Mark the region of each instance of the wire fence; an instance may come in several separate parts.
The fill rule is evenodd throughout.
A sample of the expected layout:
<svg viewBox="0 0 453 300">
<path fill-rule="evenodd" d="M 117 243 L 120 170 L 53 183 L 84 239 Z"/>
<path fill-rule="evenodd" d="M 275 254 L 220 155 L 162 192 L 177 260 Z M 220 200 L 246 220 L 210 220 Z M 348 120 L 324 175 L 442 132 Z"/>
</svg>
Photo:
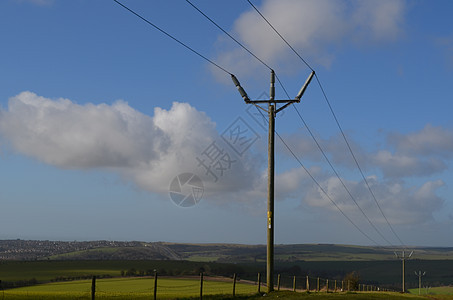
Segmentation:
<svg viewBox="0 0 453 300">
<path fill-rule="evenodd" d="M 45 285 L 39 285 L 18 289 L 7 290 L 0 295 L 1 300 L 11 298 L 19 292 L 30 296 L 35 295 L 46 295 L 59 296 L 63 300 L 65 296 L 76 295 L 85 299 L 107 299 L 120 297 L 134 299 L 169 299 L 190 297 L 203 299 L 203 296 L 218 295 L 234 296 L 239 295 L 249 295 L 268 292 L 268 288 L 265 283 L 261 281 L 262 275 L 258 273 L 255 280 L 243 279 L 234 274 L 230 277 L 206 276 L 202 273 L 198 276 L 177 277 L 173 276 L 159 276 L 156 272 L 154 276 L 136 277 L 104 278 L 98 279 L 94 276 L 89 280 L 80 280 L 69 282 L 56 282 Z M 290 276 L 280 274 L 276 276 L 274 290 L 280 291 L 332 293 L 353 292 L 369 292 L 388 291 L 390 290 L 373 285 L 369 285 L 353 280 L 343 280 L 329 279 L 311 276 Z"/>
</svg>

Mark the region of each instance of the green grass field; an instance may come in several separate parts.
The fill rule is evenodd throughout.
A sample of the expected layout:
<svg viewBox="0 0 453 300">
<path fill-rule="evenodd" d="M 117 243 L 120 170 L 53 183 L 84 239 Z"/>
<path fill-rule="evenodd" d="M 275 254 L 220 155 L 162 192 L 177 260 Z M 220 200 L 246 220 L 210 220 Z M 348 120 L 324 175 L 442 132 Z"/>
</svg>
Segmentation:
<svg viewBox="0 0 453 300">
<path fill-rule="evenodd" d="M 39 300 L 66 300 L 73 299 L 86 300 L 91 299 L 91 280 L 80 280 L 78 281 L 51 283 L 15 289 L 0 291 L 0 299 L 15 300 L 24 300 L 28 299 Z M 141 300 L 153 298 L 154 278 L 112 278 L 110 279 L 97 279 L 96 284 L 96 299 L 114 299 L 118 300 L 129 299 Z M 385 299 L 390 300 L 445 299 L 453 299 L 453 296 L 430 296 L 430 297 L 407 294 L 380 292 L 342 293 L 316 293 L 280 291 L 266 295 L 265 299 L 315 299 L 338 300 L 347 299 L 364 300 L 368 299 L 375 300 Z M 232 281 L 228 279 L 214 278 L 208 278 L 203 283 L 203 298 L 212 300 L 225 299 L 263 299 L 263 295 L 257 294 L 257 285 L 238 282 L 236 286 L 236 297 L 232 298 Z M 198 299 L 200 290 L 200 283 L 198 278 L 158 278 L 157 299 Z M 432 291 L 446 293 L 453 288 L 433 288 Z"/>
<path fill-rule="evenodd" d="M 4 291 L 4 299 L 90 299 L 91 291 L 91 280 L 80 280 L 78 281 L 62 282 L 45 284 L 28 287 L 13 289 Z M 96 299 L 150 299 L 153 297 L 154 285 L 154 278 L 112 278 L 110 279 L 98 279 L 96 282 Z M 157 294 L 159 299 L 172 299 L 180 297 L 197 297 L 200 292 L 200 281 L 196 278 L 177 279 L 163 278 L 158 278 Z M 227 295 L 232 295 L 232 280 L 220 281 L 211 279 L 203 281 L 203 295 L 216 295 L 220 294 Z M 251 284 L 236 282 L 236 295 L 250 295 L 257 292 L 257 286 Z M 2 299 L 2 295 L 0 291 L 0 299 Z"/>
<path fill-rule="evenodd" d="M 136 260 L 138 261 L 112 261 L 108 260 L 106 261 L 12 261 L 0 262 L 0 280 L 9 281 L 28 280 L 34 278 L 40 282 L 50 281 L 58 277 L 89 277 L 93 275 L 101 276 L 106 275 L 117 277 L 121 275 L 121 270 L 126 270 L 133 269 L 146 271 L 157 269 L 160 275 L 192 275 L 200 273 L 199 268 L 207 268 L 227 269 L 226 273 L 230 275 L 237 272 L 237 266 L 224 264 L 211 264 L 183 261 L 152 261 L 148 260 L 144 261 Z M 161 271 L 166 270 L 166 274 Z"/>
<path fill-rule="evenodd" d="M 453 296 L 453 286 L 445 286 L 443 287 L 433 287 L 428 289 L 424 288 L 420 289 L 421 295 L 449 295 Z M 419 291 L 419 289 L 417 288 L 415 289 L 410 289 L 409 291 L 410 293 L 418 295 Z"/>
</svg>

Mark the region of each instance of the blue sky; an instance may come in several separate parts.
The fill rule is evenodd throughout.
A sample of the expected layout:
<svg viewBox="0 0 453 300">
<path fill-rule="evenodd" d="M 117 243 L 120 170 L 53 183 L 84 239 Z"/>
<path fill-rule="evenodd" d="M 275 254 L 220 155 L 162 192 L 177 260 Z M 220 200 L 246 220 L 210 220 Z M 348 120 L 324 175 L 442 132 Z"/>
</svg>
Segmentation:
<svg viewBox="0 0 453 300">
<path fill-rule="evenodd" d="M 97 239 L 190 242 L 266 243 L 266 199 L 267 133 L 255 111 L 243 102 L 229 76 L 140 20 L 111 0 L 5 0 L 0 3 L 1 46 L 0 51 L 0 238 L 83 240 Z M 252 1 L 316 71 L 339 121 L 385 216 L 406 245 L 451 246 L 453 223 L 452 183 L 453 133 L 451 84 L 453 80 L 453 4 L 449 1 L 285 1 Z M 278 139 L 276 143 L 276 243 L 333 243 L 401 246 L 379 210 L 354 163 L 317 82 L 313 79 L 297 108 L 362 210 L 380 232 L 375 231 L 349 196 L 317 148 L 292 106 L 277 115 L 277 131 L 331 198 L 372 240 L 360 233 L 337 209 L 315 184 Z M 237 76 L 250 97 L 255 99 L 269 92 L 269 70 L 238 46 L 184 1 L 166 1 L 122 0 L 126 5 Z M 267 26 L 246 1 L 197 1 L 192 2 L 274 69 L 292 98 L 311 72 Z M 171 201 L 169 193 L 171 180 L 183 173 L 195 174 L 202 180 L 204 192 L 200 202 L 193 207 L 181 208 Z M 200 163 L 213 149 L 221 151 L 210 172 Z M 234 130 L 248 130 L 240 150 L 234 146 Z M 277 98 L 286 99 L 281 86 L 277 85 Z"/>
</svg>

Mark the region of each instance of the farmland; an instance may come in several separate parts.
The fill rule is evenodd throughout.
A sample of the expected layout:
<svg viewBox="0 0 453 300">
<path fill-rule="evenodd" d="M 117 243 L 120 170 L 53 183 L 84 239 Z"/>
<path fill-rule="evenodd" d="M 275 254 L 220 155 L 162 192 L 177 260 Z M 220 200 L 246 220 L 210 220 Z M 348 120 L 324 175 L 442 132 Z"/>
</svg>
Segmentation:
<svg viewBox="0 0 453 300">
<path fill-rule="evenodd" d="M 5 299 L 11 299 L 24 297 L 33 295 L 34 299 L 41 297 L 48 299 L 48 297 L 57 299 L 88 299 L 91 294 L 91 280 L 80 280 L 78 281 L 52 283 L 9 290 L 5 290 Z M 153 289 L 154 279 L 150 278 L 110 278 L 96 281 L 96 298 L 102 299 L 123 297 L 125 299 L 150 299 L 153 294 Z M 159 295 L 159 299 L 171 299 L 179 297 L 195 297 L 199 295 L 200 291 L 200 286 L 198 278 L 181 278 L 177 279 L 165 278 L 160 278 L 157 291 Z M 231 279 L 228 283 L 227 281 L 215 279 L 206 279 L 203 284 L 203 295 L 222 294 L 232 294 L 232 288 Z M 238 282 L 236 285 L 236 293 L 249 295 L 255 293 L 257 290 L 256 286 Z"/>
<path fill-rule="evenodd" d="M 91 294 L 91 281 L 87 280 L 52 283 L 4 291 L 3 298 L 16 300 L 23 299 L 37 299 L 48 300 L 59 299 L 63 300 L 68 299 L 89 299 Z M 98 280 L 96 284 L 96 299 L 151 299 L 153 295 L 153 284 L 154 282 L 152 278 L 116 278 Z M 407 294 L 403 295 L 396 293 L 381 292 L 379 293 L 364 292 L 360 293 L 356 292 L 339 293 L 311 292 L 297 292 L 281 291 L 266 295 L 268 299 L 349 299 L 385 299 L 394 300 L 426 299 L 426 298 Z M 160 278 L 157 290 L 158 299 L 197 299 L 200 293 L 199 284 L 199 280 L 195 278 Z M 232 287 L 231 280 L 223 280 L 216 278 L 209 278 L 203 282 L 203 294 L 205 299 L 232 299 Z M 262 294 L 257 294 L 257 286 L 253 284 L 240 282 L 236 284 L 236 299 L 262 299 Z M 447 298 L 434 298 L 437 299 L 449 299 Z"/>
<path fill-rule="evenodd" d="M 266 247 L 262 245 L 220 244 L 184 244 L 160 242 L 138 242 L 97 241 L 75 242 L 19 240 L 0 240 L 0 260 L 7 260 L 148 260 L 183 260 L 207 262 L 230 262 L 239 263 L 264 262 L 266 255 Z M 322 244 L 295 244 L 291 245 L 275 245 L 275 259 L 282 262 L 301 261 L 353 261 L 394 260 L 394 251 L 400 250 L 395 248 L 346 245 Z M 453 248 L 416 247 L 414 257 L 423 260 L 453 260 Z"/>
<path fill-rule="evenodd" d="M 432 287 L 427 287 L 424 285 L 421 289 L 420 294 L 423 295 L 449 295 L 453 296 L 453 286 Z M 413 289 L 410 289 L 409 292 L 413 294 L 418 295 L 419 291 L 418 287 Z"/>
<path fill-rule="evenodd" d="M 8 289 L 19 287 L 38 288 L 37 284 L 52 283 L 56 287 L 68 282 L 75 284 L 81 280 L 88 280 L 95 274 L 100 282 L 111 280 L 135 280 L 147 278 L 156 271 L 160 278 L 184 278 L 196 276 L 203 272 L 205 276 L 231 278 L 236 273 L 241 280 L 257 281 L 257 273 L 265 274 L 265 248 L 259 245 L 197 244 L 148 243 L 136 242 L 72 242 L 68 243 L 28 241 L 5 241 L 0 251 L 6 257 L 27 257 L 33 260 L 0 260 L 0 278 L 2 287 Z M 401 290 L 401 262 L 392 257 L 391 249 L 369 246 L 325 245 L 276 245 L 275 276 L 281 275 L 281 287 L 291 288 L 296 278 L 296 288 L 300 290 L 305 288 L 307 275 L 310 279 L 310 287 L 316 286 L 318 277 L 323 287 L 330 280 L 331 290 L 335 280 L 340 283 L 346 274 L 354 271 L 359 274 L 361 284 L 378 286 L 395 290 Z M 418 288 L 418 278 L 414 275 L 414 271 L 423 270 L 428 274 L 423 279 L 424 285 L 435 286 L 447 286 L 453 284 L 453 261 L 451 248 L 418 248 L 415 253 L 416 258 L 406 261 L 406 288 Z M 35 290 L 25 290 L 29 293 L 40 292 Z M 117 257 L 126 257 L 129 259 L 113 259 Z M 22 244 L 24 248 L 12 248 Z M 39 246 L 35 249 L 31 249 L 35 245 Z"/>
</svg>

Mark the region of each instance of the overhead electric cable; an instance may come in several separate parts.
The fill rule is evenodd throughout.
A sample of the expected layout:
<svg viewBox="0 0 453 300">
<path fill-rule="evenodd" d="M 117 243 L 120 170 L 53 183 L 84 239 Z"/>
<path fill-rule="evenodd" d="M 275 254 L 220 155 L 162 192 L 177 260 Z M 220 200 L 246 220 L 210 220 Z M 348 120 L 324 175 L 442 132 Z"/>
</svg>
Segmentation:
<svg viewBox="0 0 453 300">
<path fill-rule="evenodd" d="M 335 114 L 322 85 L 317 74 L 315 72 L 315 76 L 319 86 L 333 116 L 339 129 L 348 148 L 350 153 L 352 156 L 367 187 L 375 202 L 386 222 L 389 227 L 394 235 L 396 237 L 403 247 L 407 248 L 401 239 L 395 231 L 385 215 L 374 194 L 356 158 L 340 124 Z M 257 7 L 253 5 L 250 0 L 246 0 L 255 10 L 266 22 L 274 31 L 290 48 L 302 61 L 305 65 L 313 71 L 313 69 L 291 45 L 287 41 L 271 23 L 267 19 L 257 8 Z"/>
<path fill-rule="evenodd" d="M 208 16 L 189 0 L 186 0 L 187 4 L 188 3 L 201 14 L 213 24 L 220 30 L 225 34 L 228 36 L 240 46 L 251 55 L 259 61 L 269 69 L 272 70 L 272 68 L 262 60 L 258 57 L 241 43 L 225 30 L 220 26 L 213 20 Z"/>
<path fill-rule="evenodd" d="M 303 118 L 295 105 L 293 105 L 299 117 L 302 121 L 307 130 L 325 159 L 328 163 L 330 167 L 340 182 L 343 187 L 346 191 L 357 207 L 368 222 L 384 241 L 386 241 L 390 246 L 394 247 L 394 245 L 387 239 L 370 219 L 364 211 L 360 206 L 353 195 L 352 194 L 349 189 L 341 178 L 339 174 L 324 151 L 312 132 L 308 125 Z"/>
<path fill-rule="evenodd" d="M 216 22 L 206 14 L 194 4 L 191 1 L 187 0 L 185 1 L 188 3 L 196 10 L 213 24 L 220 30 L 229 37 L 247 52 L 265 66 L 270 70 L 274 69 L 271 67 L 265 62 L 261 59 L 245 46 L 229 33 L 225 30 Z M 288 93 L 286 89 L 277 74 L 275 74 L 277 80 L 287 96 L 290 98 Z"/>
<path fill-rule="evenodd" d="M 230 75 L 232 75 L 232 73 L 231 73 L 213 61 L 208 58 L 178 39 L 156 25 L 154 24 L 150 21 L 133 10 L 123 4 L 117 0 L 112 0 L 122 7 L 148 24 L 150 25 L 159 31 L 172 39 L 189 50 L 205 60 L 218 68 L 226 73 Z"/>
<path fill-rule="evenodd" d="M 247 0 L 248 2 L 255 10 L 266 22 L 276 33 L 290 48 L 305 64 L 311 71 L 315 71 L 314 70 L 307 62 L 307 61 L 302 58 L 298 53 L 286 40 L 265 17 L 253 4 L 250 0 Z"/>
<path fill-rule="evenodd" d="M 275 130 L 275 134 L 279 137 L 280 141 L 284 144 L 288 151 L 289 151 L 299 164 L 313 181 L 321 191 L 347 220 L 364 236 L 372 242 L 377 246 L 381 246 L 380 245 L 360 228 L 338 205 L 329 195 L 327 192 L 304 165 L 294 152 L 284 140 L 279 133 Z M 260 110 L 258 110 L 264 119 L 267 121 L 263 114 Z"/>
<path fill-rule="evenodd" d="M 278 133 L 276 130 L 275 132 L 281 141 L 294 157 L 309 176 L 315 183 L 322 192 L 342 214 L 353 226 L 367 238 L 375 244 L 375 245 L 380 246 L 377 242 L 364 232 L 358 225 L 353 222 L 351 218 L 346 215 L 343 211 L 337 204 L 328 194 L 326 191 L 319 183 L 311 174 L 308 170 L 302 163 L 292 150 L 288 145 Z"/>
<path fill-rule="evenodd" d="M 293 105 L 302 121 L 321 152 L 328 162 L 333 171 L 344 187 L 349 195 L 361 212 L 365 217 L 378 234 L 390 245 L 392 245 L 382 234 L 372 222 L 362 209 L 354 198 L 333 166 L 318 142 L 314 136 L 306 123 L 303 119 L 295 106 Z M 220 30 L 229 37 L 251 55 L 269 69 L 273 70 L 270 66 L 257 56 L 240 42 L 229 33 L 225 30 L 216 22 L 189 0 L 185 0 L 189 4 L 203 16 L 207 19 Z M 290 97 L 286 89 L 278 76 L 276 76 L 278 81 L 285 93 L 289 100 Z M 253 4 L 249 2 L 261 16 L 265 19 Z M 302 57 L 300 57 L 309 68 L 314 71 Z M 290 46 L 297 55 L 297 53 L 285 39 L 285 41 L 289 47 Z M 276 31 L 276 29 L 266 20 L 271 27 Z M 284 40 L 283 36 L 279 36 Z M 302 164 L 303 168 L 308 172 Z M 261 107 L 254 104 L 259 108 Z M 350 218 L 345 215 L 348 219 Z M 318 182 L 315 180 L 316 184 Z M 333 203 L 337 206 L 335 202 Z M 286 143 L 284 143 L 287 147 Z M 313 179 L 313 177 L 309 174 Z M 340 211 L 344 214 L 341 210 Z"/>
<path fill-rule="evenodd" d="M 398 240 L 403 247 L 407 248 L 406 246 L 399 236 L 395 231 L 393 227 L 384 213 L 374 193 L 371 188 L 367 179 L 363 172 L 357 159 L 353 151 L 339 122 L 327 96 L 321 83 L 318 77 L 319 76 L 315 76 L 330 110 L 340 131 L 350 153 L 367 187 L 367 188 L 375 202 L 381 214 L 384 218 L 387 224 L 394 235 Z"/>
</svg>

